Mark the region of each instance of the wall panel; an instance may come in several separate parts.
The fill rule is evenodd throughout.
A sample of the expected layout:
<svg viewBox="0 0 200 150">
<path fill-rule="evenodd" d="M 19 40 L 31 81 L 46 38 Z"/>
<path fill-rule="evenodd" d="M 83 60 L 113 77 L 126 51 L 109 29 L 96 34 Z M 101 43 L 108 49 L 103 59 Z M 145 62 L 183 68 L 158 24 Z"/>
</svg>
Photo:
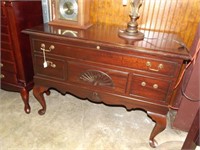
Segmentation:
<svg viewBox="0 0 200 150">
<path fill-rule="evenodd" d="M 198 22 L 200 21 L 200 0 L 144 0 L 143 4 L 140 10 L 140 17 L 138 21 L 139 25 L 139 28 L 149 30 L 157 31 L 161 31 L 175 33 L 179 34 L 188 47 L 190 48 L 194 37 Z M 130 5 L 124 6 L 122 4 L 122 0 L 93 0 L 91 7 L 91 21 L 94 23 L 104 23 L 118 25 L 126 26 L 126 25 L 129 20 L 129 15 Z"/>
</svg>

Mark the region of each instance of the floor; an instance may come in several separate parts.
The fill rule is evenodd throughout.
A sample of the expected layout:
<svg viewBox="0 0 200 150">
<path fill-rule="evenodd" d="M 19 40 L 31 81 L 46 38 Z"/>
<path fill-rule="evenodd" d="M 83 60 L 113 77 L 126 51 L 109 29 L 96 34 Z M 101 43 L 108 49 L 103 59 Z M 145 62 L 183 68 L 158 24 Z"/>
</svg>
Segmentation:
<svg viewBox="0 0 200 150">
<path fill-rule="evenodd" d="M 23 103 L 19 93 L 0 90 L 0 150 L 153 150 L 148 143 L 149 136 L 154 126 L 154 122 L 143 112 L 138 110 L 136 111 L 127 111 L 122 107 L 112 107 L 101 104 L 95 104 L 88 101 L 84 101 L 67 94 L 64 96 L 56 91 L 52 90 L 50 96 L 46 96 L 47 107 L 47 111 L 44 116 L 40 116 L 37 112 L 41 107 L 34 97 L 31 90 L 30 93 L 30 104 L 32 109 L 30 114 L 25 114 L 23 110 Z M 179 131 L 171 128 L 169 124 L 168 124 L 167 128 L 155 138 L 160 145 L 155 149 L 164 150 L 176 150 L 180 149 L 187 134 L 186 132 Z"/>
</svg>

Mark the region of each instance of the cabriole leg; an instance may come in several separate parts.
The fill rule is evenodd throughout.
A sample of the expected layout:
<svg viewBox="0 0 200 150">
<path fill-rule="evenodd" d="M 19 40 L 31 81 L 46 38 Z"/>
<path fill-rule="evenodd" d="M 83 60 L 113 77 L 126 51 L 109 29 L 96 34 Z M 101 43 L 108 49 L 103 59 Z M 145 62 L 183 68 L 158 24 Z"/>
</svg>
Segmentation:
<svg viewBox="0 0 200 150">
<path fill-rule="evenodd" d="M 44 91 L 45 93 L 48 89 L 48 88 L 41 86 L 34 86 L 33 90 L 33 94 L 40 104 L 41 104 L 42 108 L 43 109 L 41 109 L 37 112 L 41 115 L 44 115 L 46 111 L 46 103 L 44 97 L 43 93 L 44 95 Z"/>
<path fill-rule="evenodd" d="M 156 136 L 166 128 L 166 115 L 163 115 L 151 112 L 147 112 L 147 113 L 151 118 L 151 119 L 155 121 L 156 123 L 153 130 L 152 131 L 149 139 L 149 143 L 151 147 L 155 148 L 157 145 L 157 141 L 156 143 L 155 136 Z"/>
</svg>

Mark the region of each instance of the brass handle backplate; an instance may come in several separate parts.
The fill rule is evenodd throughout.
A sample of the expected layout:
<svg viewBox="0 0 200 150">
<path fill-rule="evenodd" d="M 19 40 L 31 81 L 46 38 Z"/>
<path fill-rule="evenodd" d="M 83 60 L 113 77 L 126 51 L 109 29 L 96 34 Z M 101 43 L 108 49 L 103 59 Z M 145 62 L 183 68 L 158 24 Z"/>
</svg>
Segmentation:
<svg viewBox="0 0 200 150">
<path fill-rule="evenodd" d="M 43 51 L 48 52 L 52 52 L 50 51 L 55 49 L 55 46 L 54 45 L 50 45 L 49 49 L 45 49 L 45 44 L 43 43 L 42 42 L 40 50 L 41 49 Z"/>
<path fill-rule="evenodd" d="M 45 68 L 47 68 L 49 66 L 53 68 L 56 68 L 56 64 L 55 64 L 51 61 L 44 61 L 43 66 Z"/>
<path fill-rule="evenodd" d="M 157 69 L 151 68 L 152 65 L 150 61 L 147 61 L 146 63 L 146 67 L 147 66 L 149 70 L 156 72 L 157 72 L 164 68 L 164 65 L 163 64 L 159 64 L 157 67 Z"/>
<path fill-rule="evenodd" d="M 47 61 L 48 66 L 51 66 L 52 68 L 56 68 L 56 64 L 55 64 L 51 61 Z"/>
</svg>

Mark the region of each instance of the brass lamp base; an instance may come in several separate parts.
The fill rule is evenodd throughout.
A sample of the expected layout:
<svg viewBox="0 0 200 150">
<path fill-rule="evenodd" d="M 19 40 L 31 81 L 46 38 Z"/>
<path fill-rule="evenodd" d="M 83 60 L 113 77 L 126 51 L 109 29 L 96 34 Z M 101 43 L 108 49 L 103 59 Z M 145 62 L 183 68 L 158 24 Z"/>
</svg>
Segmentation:
<svg viewBox="0 0 200 150">
<path fill-rule="evenodd" d="M 144 39 L 144 34 L 139 31 L 138 30 L 138 26 L 137 19 L 139 19 L 139 8 L 141 7 L 143 0 L 131 0 L 130 4 L 131 6 L 131 13 L 129 15 L 130 19 L 131 19 L 129 23 L 128 21 L 127 28 L 126 30 L 120 30 L 118 34 L 120 38 L 121 37 L 129 40 L 140 40 Z"/>
<path fill-rule="evenodd" d="M 127 32 L 127 30 L 119 30 L 119 34 L 118 32 L 119 37 L 120 37 L 131 40 L 143 40 L 144 38 L 144 34 L 142 32 L 138 31 L 133 33 Z"/>
</svg>

